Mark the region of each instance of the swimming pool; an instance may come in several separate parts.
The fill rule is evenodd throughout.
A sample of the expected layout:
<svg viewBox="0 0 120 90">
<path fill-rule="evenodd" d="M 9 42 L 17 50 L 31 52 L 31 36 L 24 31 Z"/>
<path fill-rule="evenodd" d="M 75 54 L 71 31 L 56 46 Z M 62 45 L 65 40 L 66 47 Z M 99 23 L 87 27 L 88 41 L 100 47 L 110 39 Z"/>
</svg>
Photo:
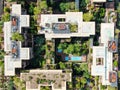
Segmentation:
<svg viewBox="0 0 120 90">
<path fill-rule="evenodd" d="M 71 61 L 81 61 L 82 59 L 82 57 L 80 56 L 72 56 L 71 59 Z"/>
<path fill-rule="evenodd" d="M 62 52 L 62 49 L 58 49 L 57 52 L 60 53 Z"/>
</svg>

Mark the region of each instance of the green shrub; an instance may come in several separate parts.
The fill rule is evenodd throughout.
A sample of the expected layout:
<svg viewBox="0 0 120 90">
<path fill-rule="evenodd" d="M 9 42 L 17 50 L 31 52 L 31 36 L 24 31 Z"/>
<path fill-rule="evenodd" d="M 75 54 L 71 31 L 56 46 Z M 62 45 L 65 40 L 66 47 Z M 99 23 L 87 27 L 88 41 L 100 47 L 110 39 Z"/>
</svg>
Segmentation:
<svg viewBox="0 0 120 90">
<path fill-rule="evenodd" d="M 12 40 L 23 41 L 24 41 L 24 39 L 22 35 L 21 35 L 17 32 L 15 33 L 13 33 L 12 36 Z"/>
<path fill-rule="evenodd" d="M 63 13 L 69 11 L 75 11 L 75 3 L 73 2 L 68 2 L 64 3 L 60 3 L 60 8 Z"/>
<path fill-rule="evenodd" d="M 10 21 L 10 14 L 8 13 L 4 13 L 2 16 L 1 20 L 4 22 Z"/>
<path fill-rule="evenodd" d="M 116 59 L 113 63 L 113 64 L 116 68 L 118 65 L 118 61 Z"/>
<path fill-rule="evenodd" d="M 70 24 L 70 31 L 73 32 L 77 32 L 78 28 L 78 25 L 74 24 Z"/>
<path fill-rule="evenodd" d="M 89 13 L 84 13 L 83 16 L 83 20 L 86 21 L 91 21 L 93 18 L 93 14 L 92 14 L 88 12 Z"/>
<path fill-rule="evenodd" d="M 10 8 L 8 7 L 4 7 L 4 12 L 10 13 Z"/>
</svg>

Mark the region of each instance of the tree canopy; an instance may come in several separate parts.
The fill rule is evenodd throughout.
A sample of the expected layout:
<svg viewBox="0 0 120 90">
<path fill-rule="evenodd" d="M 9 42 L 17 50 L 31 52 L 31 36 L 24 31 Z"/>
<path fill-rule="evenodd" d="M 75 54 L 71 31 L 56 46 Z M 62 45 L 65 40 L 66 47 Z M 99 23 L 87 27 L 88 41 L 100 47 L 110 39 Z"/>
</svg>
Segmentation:
<svg viewBox="0 0 120 90">
<path fill-rule="evenodd" d="M 93 13 L 94 19 L 95 20 L 99 23 L 101 23 L 102 19 L 105 15 L 105 9 L 103 8 L 96 8 L 96 11 Z"/>
<path fill-rule="evenodd" d="M 5 22 L 9 21 L 10 19 L 10 14 L 7 12 L 2 15 L 2 19 L 1 20 Z"/>
<path fill-rule="evenodd" d="M 118 65 L 118 61 L 116 59 L 113 63 L 116 68 Z"/>
<path fill-rule="evenodd" d="M 73 2 L 64 2 L 60 3 L 60 6 L 59 6 L 61 10 L 63 13 L 69 11 L 74 11 L 75 9 L 75 3 Z"/>
<path fill-rule="evenodd" d="M 4 12 L 6 12 L 10 13 L 10 8 L 8 7 L 4 7 Z"/>
<path fill-rule="evenodd" d="M 14 85 L 13 80 L 11 77 L 10 80 L 8 82 L 8 90 L 13 90 Z"/>
<path fill-rule="evenodd" d="M 87 43 L 79 44 L 81 43 L 68 43 L 70 44 L 65 43 L 61 43 L 58 45 L 58 49 L 60 49 L 66 54 L 72 54 L 76 56 L 80 56 L 81 55 L 89 53 L 88 52 L 88 50 L 87 46 L 88 48 Z"/>
<path fill-rule="evenodd" d="M 22 35 L 17 32 L 16 32 L 12 34 L 12 40 L 23 41 L 24 41 L 24 39 Z"/>
<path fill-rule="evenodd" d="M 87 12 L 88 13 L 84 13 L 83 16 L 83 20 L 86 21 L 91 21 L 93 19 L 93 15 L 91 13 Z"/>
<path fill-rule="evenodd" d="M 77 32 L 78 28 L 78 25 L 76 24 L 70 24 L 70 31 L 73 32 Z"/>
<path fill-rule="evenodd" d="M 33 14 L 34 12 L 34 4 L 32 2 L 29 7 L 29 11 L 28 9 L 29 14 Z"/>
<path fill-rule="evenodd" d="M 58 64 L 60 69 L 65 69 L 65 64 L 63 62 L 59 62 L 59 64 Z"/>
<path fill-rule="evenodd" d="M 90 0 L 80 0 L 80 7 L 79 7 L 81 12 L 82 10 L 83 12 L 86 11 L 86 7 L 89 1 Z"/>
<path fill-rule="evenodd" d="M 39 3 L 40 8 L 43 9 L 47 9 L 48 8 L 46 0 L 41 0 Z"/>
</svg>

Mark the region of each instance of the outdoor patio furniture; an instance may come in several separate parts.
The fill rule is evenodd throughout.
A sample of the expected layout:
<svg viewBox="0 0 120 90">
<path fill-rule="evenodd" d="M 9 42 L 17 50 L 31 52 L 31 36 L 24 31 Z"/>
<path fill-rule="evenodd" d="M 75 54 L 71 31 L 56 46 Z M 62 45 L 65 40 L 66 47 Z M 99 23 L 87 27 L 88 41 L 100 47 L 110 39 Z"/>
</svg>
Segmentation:
<svg viewBox="0 0 120 90">
<path fill-rule="evenodd" d="M 115 52 L 117 48 L 116 42 L 114 41 L 109 41 L 108 44 L 108 50 L 111 51 Z"/>
<path fill-rule="evenodd" d="M 15 26 L 17 25 L 17 21 L 16 18 L 12 18 L 12 25 Z"/>
<path fill-rule="evenodd" d="M 109 75 L 109 81 L 112 83 L 116 82 L 117 78 L 116 73 L 112 72 L 110 72 Z"/>
<path fill-rule="evenodd" d="M 58 24 L 58 29 L 61 30 L 65 30 L 66 29 L 66 25 L 64 24 Z"/>
</svg>

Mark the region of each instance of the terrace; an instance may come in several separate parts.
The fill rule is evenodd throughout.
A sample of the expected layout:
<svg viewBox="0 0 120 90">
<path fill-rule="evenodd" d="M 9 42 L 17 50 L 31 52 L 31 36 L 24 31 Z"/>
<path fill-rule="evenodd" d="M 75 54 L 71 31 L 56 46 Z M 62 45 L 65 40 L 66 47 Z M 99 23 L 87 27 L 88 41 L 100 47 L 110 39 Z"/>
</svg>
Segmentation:
<svg viewBox="0 0 120 90">
<path fill-rule="evenodd" d="M 41 29 L 37 32 L 40 34 L 45 34 L 45 38 L 49 39 L 48 40 L 52 38 L 63 38 L 78 37 L 87 37 L 91 35 L 94 35 L 95 33 L 95 22 L 83 22 L 83 13 L 81 12 L 67 12 L 64 14 L 41 14 L 40 23 L 40 25 Z M 75 16 L 74 18 L 73 20 L 73 16 Z M 88 27 L 90 28 L 87 28 Z"/>
<path fill-rule="evenodd" d="M 69 33 L 70 33 L 69 24 L 67 23 L 53 23 L 52 26 L 53 29 L 53 33 L 62 33 L 60 34 L 64 33 L 62 34 Z"/>
<path fill-rule="evenodd" d="M 12 26 L 11 24 L 12 30 L 11 28 L 12 31 L 10 32 L 17 32 L 19 25 L 18 27 L 18 22 L 19 20 L 17 16 L 11 16 L 11 18 Z"/>
<path fill-rule="evenodd" d="M 13 34 L 16 38 L 18 35 L 18 39 L 20 37 L 19 34 L 21 34 L 21 28 L 24 27 L 29 27 L 29 16 L 27 15 L 21 15 L 21 5 L 19 4 L 13 4 L 12 7 L 11 15 L 10 19 L 12 19 L 8 22 L 4 22 L 4 51 L 7 53 L 4 58 L 5 70 L 5 76 L 14 76 L 15 74 L 15 68 L 21 68 L 22 66 L 22 59 L 26 60 L 27 58 L 27 60 L 31 58 L 30 53 L 31 48 L 30 50 L 30 48 L 22 48 L 22 46 L 20 40 L 21 42 L 20 38 L 19 40 L 15 38 L 14 40 L 13 38 Z"/>
<path fill-rule="evenodd" d="M 117 52 L 117 42 L 115 41 L 108 41 L 108 51 L 113 52 Z"/>
<path fill-rule="evenodd" d="M 58 90 L 56 89 L 63 90 L 67 90 L 65 89 L 66 87 L 66 83 L 65 85 L 66 81 L 71 81 L 71 74 L 69 73 L 63 73 L 62 70 L 30 70 L 30 72 L 28 73 L 22 73 L 21 75 L 21 79 L 24 81 L 26 81 L 26 90 L 30 89 L 34 89 L 39 90 L 40 86 L 52 86 L 53 90 Z M 28 84 L 29 81 L 29 86 Z"/>
<path fill-rule="evenodd" d="M 11 50 L 12 54 L 12 58 L 14 59 L 19 58 L 19 46 L 17 42 L 15 41 L 13 41 L 12 44 L 12 52 Z"/>
<path fill-rule="evenodd" d="M 114 23 L 102 23 L 101 26 L 101 41 L 102 45 L 100 46 L 93 46 L 93 62 L 92 66 L 91 73 L 93 76 L 102 76 L 102 85 L 110 85 L 116 87 L 117 87 L 117 83 L 114 83 L 113 85 L 112 80 L 112 76 L 114 80 L 115 78 L 115 74 L 110 73 L 112 74 L 108 73 L 112 71 L 113 71 L 113 53 L 116 52 L 117 46 L 117 45 L 114 39 Z"/>
<path fill-rule="evenodd" d="M 91 0 L 92 3 L 104 3 L 108 0 Z"/>
<path fill-rule="evenodd" d="M 117 77 L 116 72 L 110 72 L 109 75 L 109 80 L 112 84 L 113 83 L 117 82 Z"/>
</svg>

